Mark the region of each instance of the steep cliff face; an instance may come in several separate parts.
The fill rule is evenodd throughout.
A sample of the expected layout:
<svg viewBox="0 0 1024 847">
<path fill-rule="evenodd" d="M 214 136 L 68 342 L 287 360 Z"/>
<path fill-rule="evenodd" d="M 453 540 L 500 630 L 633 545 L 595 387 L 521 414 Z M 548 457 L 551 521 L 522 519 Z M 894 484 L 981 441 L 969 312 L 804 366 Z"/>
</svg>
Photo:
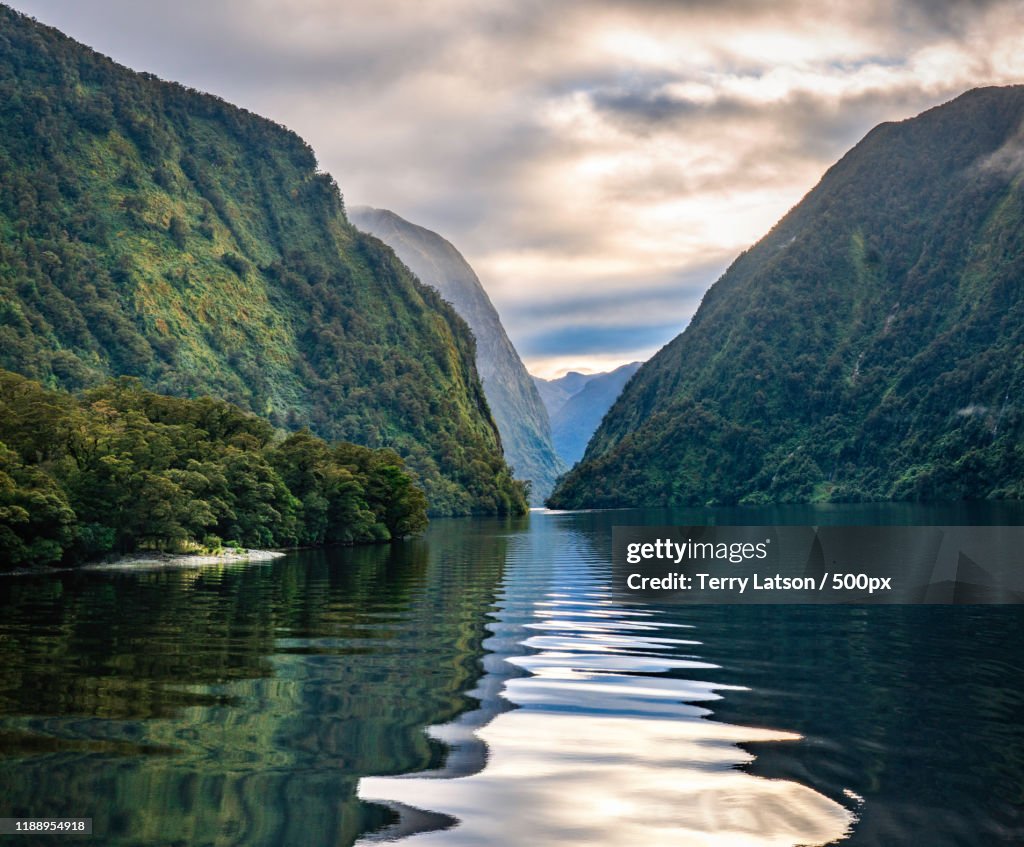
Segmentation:
<svg viewBox="0 0 1024 847">
<path fill-rule="evenodd" d="M 551 498 L 560 507 L 679 503 L 892 499 L 1018 498 L 1024 495 L 1024 179 L 1024 86 L 975 90 L 915 118 L 879 126 L 824 175 L 819 185 L 756 245 L 740 256 L 708 293 L 689 327 L 638 372 L 596 432 L 584 457 Z"/>
<path fill-rule="evenodd" d="M 467 322 L 475 335 L 477 347 L 477 365 L 488 401 L 501 435 L 506 457 L 518 478 L 532 480 L 532 500 L 538 504 L 549 494 L 558 475 L 565 469 L 557 457 L 553 446 L 548 414 L 532 381 L 502 325 L 499 316 L 473 269 L 453 245 L 438 234 L 407 221 L 390 211 L 365 207 L 349 209 L 350 219 L 358 228 L 375 236 L 387 244 L 424 284 L 436 288 Z"/>
<path fill-rule="evenodd" d="M 388 248 L 349 225 L 338 188 L 330 176 L 319 171 L 309 146 L 285 128 L 214 98 L 125 68 L 56 32 L 0 5 L 0 365 L 57 387 L 82 388 L 111 375 L 135 375 L 158 391 L 188 396 L 211 393 L 292 429 L 308 426 L 323 437 L 397 449 L 420 476 L 435 513 L 495 512 L 523 508 L 523 492 L 511 479 L 476 371 L 474 341 L 464 321 L 433 291 L 420 285 Z"/>
</svg>

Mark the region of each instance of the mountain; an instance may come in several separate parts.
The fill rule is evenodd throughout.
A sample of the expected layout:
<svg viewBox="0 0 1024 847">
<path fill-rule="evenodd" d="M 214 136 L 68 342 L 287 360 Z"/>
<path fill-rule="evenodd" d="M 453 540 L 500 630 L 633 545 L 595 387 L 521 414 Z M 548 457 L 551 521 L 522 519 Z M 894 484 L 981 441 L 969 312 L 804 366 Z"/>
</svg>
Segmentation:
<svg viewBox="0 0 1024 847">
<path fill-rule="evenodd" d="M 547 412 L 532 381 L 502 325 L 498 314 L 472 268 L 453 245 L 436 233 L 407 221 L 390 211 L 366 207 L 356 207 L 349 210 L 350 221 L 360 229 L 375 236 L 388 245 L 425 285 L 435 287 L 466 321 L 476 337 L 477 365 L 488 401 L 501 435 L 506 457 L 518 477 L 532 481 L 532 500 L 540 505 L 550 492 L 558 475 L 566 469 L 555 454 Z"/>
<path fill-rule="evenodd" d="M 874 500 L 936 500 L 1023 497 L 1024 489 L 1024 86 L 976 89 L 907 121 L 879 125 L 824 175 L 820 183 L 757 244 L 740 256 L 705 296 L 690 326 L 638 371 L 594 435 L 582 463 L 570 472 L 550 500 L 557 507 Z"/>
<path fill-rule="evenodd" d="M 630 378 L 641 366 L 642 362 L 632 362 L 609 372 L 590 374 L 571 372 L 560 378 L 553 380 L 534 379 L 550 413 L 554 444 L 559 456 L 567 465 L 572 466 L 582 458 L 588 442 L 607 411 L 615 401 Z"/>
<path fill-rule="evenodd" d="M 189 397 L 210 394 L 257 413 L 284 429 L 308 427 L 323 438 L 396 449 L 417 473 L 435 514 L 517 511 L 526 507 L 522 487 L 511 479 L 475 368 L 474 338 L 463 320 L 434 291 L 419 284 L 389 248 L 351 227 L 337 186 L 318 166 L 309 146 L 288 129 L 204 94 L 130 70 L 30 19 L 0 5 L 0 366 L 55 387 L 79 389 L 100 384 L 109 376 L 134 375 L 155 391 Z"/>
<path fill-rule="evenodd" d="M 591 378 L 600 376 L 603 374 L 585 374 L 575 371 L 570 371 L 561 377 L 549 380 L 534 376 L 532 378 L 550 416 L 554 416 L 569 398 L 582 389 Z"/>
</svg>

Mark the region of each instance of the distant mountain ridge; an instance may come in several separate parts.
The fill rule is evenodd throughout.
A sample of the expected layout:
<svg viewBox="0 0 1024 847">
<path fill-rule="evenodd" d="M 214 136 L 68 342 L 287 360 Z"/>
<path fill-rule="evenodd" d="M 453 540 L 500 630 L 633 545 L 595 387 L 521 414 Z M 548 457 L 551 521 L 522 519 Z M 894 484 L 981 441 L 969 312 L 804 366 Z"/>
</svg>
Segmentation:
<svg viewBox="0 0 1024 847">
<path fill-rule="evenodd" d="M 615 401 L 630 378 L 641 366 L 642 362 L 634 362 L 621 366 L 610 372 L 588 374 L 572 371 L 557 379 L 547 380 L 537 377 L 532 377 L 550 414 L 554 445 L 560 458 L 570 467 L 582 458 L 587 444 L 605 414 Z"/>
<path fill-rule="evenodd" d="M 548 415 L 539 394 L 501 323 L 499 316 L 473 269 L 453 245 L 437 233 L 407 221 L 391 211 L 363 206 L 350 208 L 347 213 L 354 225 L 386 243 L 424 284 L 436 288 L 467 322 L 476 336 L 477 365 L 488 401 L 501 435 L 506 457 L 518 477 L 532 482 L 531 501 L 539 505 L 551 493 L 556 477 L 566 469 L 555 454 Z"/>
<path fill-rule="evenodd" d="M 534 376 L 532 377 L 550 416 L 556 414 L 570 397 L 582 389 L 591 378 L 603 375 L 605 372 L 594 374 L 585 374 L 575 371 L 570 371 L 561 377 L 552 379 L 546 379 Z"/>
<path fill-rule="evenodd" d="M 595 433 L 582 462 L 566 476 L 549 502 L 562 508 L 640 505 L 878 500 L 944 500 L 1024 497 L 1024 96 L 1023 86 L 977 89 L 909 120 L 879 125 L 824 175 L 820 183 L 757 244 L 743 253 L 708 292 L 688 328 L 639 370 Z"/>
<path fill-rule="evenodd" d="M 78 390 L 120 375 L 136 376 L 157 392 L 192 397 L 209 394 L 261 415 L 282 429 L 310 428 L 325 439 L 396 449 L 418 475 L 435 514 L 491 513 L 526 510 L 522 487 L 511 478 L 476 370 L 474 340 L 465 322 L 434 290 L 421 286 L 390 249 L 349 225 L 338 186 L 318 167 L 311 147 L 288 129 L 207 95 L 130 70 L 55 31 L 0 5 L 0 346 L 0 366 L 50 386 Z"/>
</svg>

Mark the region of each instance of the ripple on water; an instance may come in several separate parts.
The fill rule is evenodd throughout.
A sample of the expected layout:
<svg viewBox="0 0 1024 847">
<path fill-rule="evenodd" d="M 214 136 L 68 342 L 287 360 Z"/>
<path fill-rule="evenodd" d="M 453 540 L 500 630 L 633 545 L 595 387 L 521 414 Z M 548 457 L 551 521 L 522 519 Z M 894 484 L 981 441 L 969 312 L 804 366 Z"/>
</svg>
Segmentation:
<svg viewBox="0 0 1024 847">
<path fill-rule="evenodd" d="M 556 590 L 541 591 L 543 580 L 520 583 L 520 592 L 506 592 L 494 628 L 503 638 L 485 645 L 497 652 L 516 645 L 516 655 L 505 654 L 505 662 L 528 673 L 506 679 L 499 696 L 516 708 L 496 714 L 474 734 L 488 747 L 487 763 L 475 774 L 450 776 L 444 772 L 413 777 L 374 777 L 361 780 L 359 797 L 396 808 L 405 820 L 391 835 L 430 825 L 423 812 L 433 813 L 437 828 L 411 836 L 410 843 L 446 845 L 607 845 L 761 847 L 824 844 L 846 836 L 854 820 L 849 810 L 808 787 L 789 780 L 759 778 L 740 768 L 755 757 L 740 745 L 801 740 L 795 733 L 730 725 L 713 720 L 710 705 L 732 687 L 684 677 L 689 670 L 714 671 L 717 666 L 694 655 L 701 642 L 678 637 L 691 627 L 659 620 L 657 610 L 615 604 L 602 589 L 600 567 L 574 570 Z M 441 726 L 431 733 L 452 741 L 453 733 Z M 531 590 L 538 595 L 531 604 L 522 601 Z M 510 640 L 510 626 L 519 637 Z"/>
</svg>

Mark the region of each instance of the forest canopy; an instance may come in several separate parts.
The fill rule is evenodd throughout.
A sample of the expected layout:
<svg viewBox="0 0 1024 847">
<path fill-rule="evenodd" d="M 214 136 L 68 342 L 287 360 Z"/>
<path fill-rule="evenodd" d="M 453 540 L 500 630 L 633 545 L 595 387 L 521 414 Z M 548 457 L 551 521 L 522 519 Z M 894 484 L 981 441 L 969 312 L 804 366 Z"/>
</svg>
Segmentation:
<svg viewBox="0 0 1024 847">
<path fill-rule="evenodd" d="M 136 379 L 124 377 L 76 395 L 46 388 L 31 379 L 0 370 L 0 568 L 79 563 L 109 554 L 146 549 L 176 550 L 239 545 L 249 547 L 309 546 L 392 540 L 422 531 L 426 526 L 426 498 L 397 453 L 389 449 L 371 449 L 343 442 L 329 445 L 306 430 L 283 436 L 265 421 L 226 402 L 208 398 L 188 400 L 146 391 Z"/>
</svg>

